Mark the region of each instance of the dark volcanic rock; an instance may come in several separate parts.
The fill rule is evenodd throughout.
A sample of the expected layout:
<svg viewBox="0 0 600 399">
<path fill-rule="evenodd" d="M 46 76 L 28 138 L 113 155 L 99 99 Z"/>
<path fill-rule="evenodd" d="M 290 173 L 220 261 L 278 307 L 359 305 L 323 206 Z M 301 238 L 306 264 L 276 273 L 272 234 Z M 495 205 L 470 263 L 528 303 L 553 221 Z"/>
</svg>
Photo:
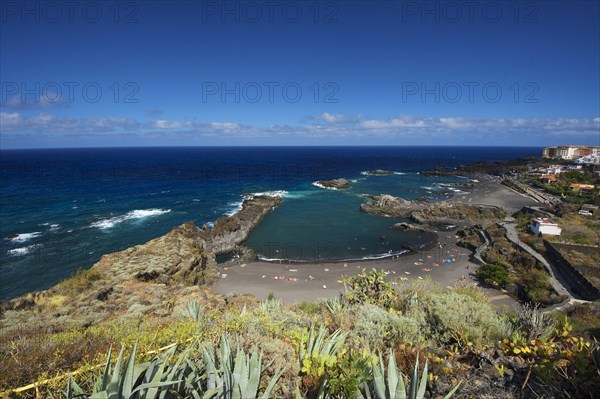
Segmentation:
<svg viewBox="0 0 600 399">
<path fill-rule="evenodd" d="M 405 231 L 409 230 L 418 231 L 432 232 L 435 231 L 434 229 L 424 225 L 409 223 L 401 222 L 403 223 L 397 223 L 391 226 L 390 225 L 390 229 L 397 230 Z"/>
<path fill-rule="evenodd" d="M 436 202 L 429 202 L 422 200 L 410 201 L 384 194 L 380 195 L 362 195 L 369 200 L 365 203 L 361 204 L 361 210 L 367 213 L 375 215 L 408 218 L 419 224 L 426 225 L 440 225 L 445 224 L 447 225 L 483 223 L 482 224 L 494 223 L 505 216 L 505 212 L 500 209 L 493 207 L 475 206 L 459 204 L 444 201 Z M 404 224 L 399 224 L 398 228 L 410 229 L 412 225 Z"/>
<path fill-rule="evenodd" d="M 361 210 L 367 213 L 375 215 L 408 218 L 414 210 L 423 208 L 431 205 L 424 201 L 411 201 L 385 194 L 380 195 L 364 195 L 364 197 L 369 198 L 368 202 L 361 204 Z"/>
<path fill-rule="evenodd" d="M 216 255 L 229 252 L 235 249 L 237 245 L 245 241 L 251 230 L 255 227 L 277 206 L 282 203 L 282 198 L 278 196 L 257 196 L 247 198 L 244 202 L 240 211 L 231 216 L 223 216 L 216 221 L 213 228 L 203 227 L 201 234 L 205 242 L 206 250 Z"/>
<path fill-rule="evenodd" d="M 377 169 L 376 170 L 372 170 L 364 172 L 364 174 L 369 175 L 391 175 L 396 173 L 397 172 L 387 170 Z"/>
<path fill-rule="evenodd" d="M 316 182 L 316 186 L 317 185 L 323 188 L 338 190 L 339 189 L 347 189 L 351 187 L 350 184 L 350 180 L 342 178 L 337 178 L 339 179 L 325 180 L 321 180 Z"/>
</svg>

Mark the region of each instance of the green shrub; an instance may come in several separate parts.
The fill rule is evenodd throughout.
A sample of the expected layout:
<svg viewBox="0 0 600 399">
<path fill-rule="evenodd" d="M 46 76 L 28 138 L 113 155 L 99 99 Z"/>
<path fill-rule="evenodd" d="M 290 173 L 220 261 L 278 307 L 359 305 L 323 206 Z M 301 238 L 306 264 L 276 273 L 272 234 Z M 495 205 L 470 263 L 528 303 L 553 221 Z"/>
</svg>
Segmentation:
<svg viewBox="0 0 600 399">
<path fill-rule="evenodd" d="M 470 296 L 461 294 L 451 291 L 446 291 L 427 296 L 424 300 L 428 315 L 428 319 L 433 337 L 439 340 L 442 344 L 455 342 L 464 346 L 480 346 L 493 343 L 508 335 L 510 331 L 510 325 L 504 317 L 498 315 L 491 304 L 479 301 Z"/>
<path fill-rule="evenodd" d="M 380 349 L 386 344 L 395 344 L 405 342 L 416 342 L 421 336 L 421 329 L 418 321 L 409 317 L 393 314 L 373 304 L 363 304 L 352 306 L 348 311 L 349 315 L 354 319 L 354 326 L 351 330 L 351 335 L 361 341 L 372 350 Z"/>
<path fill-rule="evenodd" d="M 534 303 L 547 303 L 552 290 L 552 286 L 550 282 L 549 275 L 544 271 L 537 269 L 531 269 L 521 275 L 521 283 L 525 286 L 525 290 L 528 300 Z"/>
<path fill-rule="evenodd" d="M 504 287 L 510 283 L 510 277 L 508 272 L 502 265 L 495 263 L 488 263 L 480 266 L 477 271 L 477 275 L 484 283 L 488 285 L 499 286 Z"/>
<path fill-rule="evenodd" d="M 345 287 L 345 296 L 350 304 L 370 303 L 385 307 L 390 307 L 395 304 L 397 297 L 397 293 L 390 282 L 386 280 L 385 272 L 374 269 L 367 273 L 364 268 L 362 272 L 357 275 L 345 278 L 342 281 Z"/>
</svg>

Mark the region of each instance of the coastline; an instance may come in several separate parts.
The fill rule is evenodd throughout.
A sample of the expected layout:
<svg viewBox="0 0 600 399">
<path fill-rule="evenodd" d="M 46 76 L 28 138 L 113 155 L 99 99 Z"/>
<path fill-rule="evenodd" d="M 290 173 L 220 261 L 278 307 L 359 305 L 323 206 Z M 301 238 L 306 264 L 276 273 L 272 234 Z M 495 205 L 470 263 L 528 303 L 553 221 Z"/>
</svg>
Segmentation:
<svg viewBox="0 0 600 399">
<path fill-rule="evenodd" d="M 215 292 L 221 294 L 251 294 L 263 300 L 272 295 L 287 304 L 309 300 L 325 299 L 337 296 L 344 290 L 341 280 L 346 276 L 355 275 L 364 269 L 369 270 L 373 268 L 386 270 L 391 281 L 398 287 L 428 280 L 433 286 L 444 287 L 450 286 L 457 281 L 470 281 L 469 273 L 477 270 L 477 264 L 470 261 L 471 251 L 457 245 L 457 231 L 469 225 L 465 224 L 448 231 L 434 231 L 438 239 L 430 243 L 424 248 L 397 256 L 390 256 L 382 259 L 345 261 L 341 260 L 294 262 L 290 260 L 272 261 L 256 261 L 220 267 L 220 279 L 211 287 Z M 466 194 L 456 195 L 447 201 L 455 204 L 478 205 L 501 207 L 511 212 L 536 202 L 532 199 L 515 192 L 500 184 L 499 178 L 491 175 L 482 175 L 477 177 L 478 182 L 474 186 L 474 190 Z M 489 296 L 500 304 L 505 304 L 511 307 L 516 306 L 516 301 L 492 289 L 485 289 Z"/>
<path fill-rule="evenodd" d="M 202 263 L 204 268 L 211 262 L 218 271 L 217 282 L 210 287 L 217 294 L 237 293 L 254 295 L 264 299 L 272 292 L 286 303 L 336 296 L 344 288 L 338 281 L 346 275 L 356 274 L 363 269 L 375 268 L 389 270 L 389 275 L 398 286 L 422 279 L 430 279 L 433 284 L 446 286 L 457 280 L 468 280 L 468 273 L 476 268 L 475 264 L 469 261 L 470 251 L 457 246 L 456 232 L 469 224 L 457 225 L 451 230 L 427 230 L 438 237 L 417 248 L 409 248 L 404 252 L 370 255 L 378 259 L 331 260 L 296 262 L 289 260 L 264 261 L 255 259 L 251 250 L 244 246 L 247 236 L 282 200 L 287 192 L 273 191 L 244 196 L 240 211 L 220 217 L 212 227 L 204 226 L 191 233 L 203 248 L 202 253 L 208 256 Z M 462 204 L 504 206 L 511 210 L 534 201 L 499 184 L 498 179 L 490 175 L 481 176 L 471 192 L 442 201 Z M 116 265 L 122 265 L 118 274 L 123 274 L 130 266 L 123 268 L 122 262 L 135 264 L 135 269 L 141 272 L 143 263 L 159 264 L 154 260 L 162 258 L 160 252 L 154 252 L 152 259 L 132 259 L 128 262 L 130 251 L 143 251 L 146 246 L 172 238 L 168 234 L 149 242 L 120 252 L 105 255 L 91 269 L 101 269 L 114 258 Z M 35 291 L 3 302 L 18 304 L 25 298 L 51 295 L 54 288 L 43 291 Z M 226 253 L 242 257 L 217 265 L 213 256 Z M 177 273 L 173 265 L 167 274 Z M 187 257 L 191 255 L 179 252 L 177 256 Z M 35 304 L 26 300 L 26 308 Z M 276 284 L 284 281 L 290 284 Z"/>
</svg>

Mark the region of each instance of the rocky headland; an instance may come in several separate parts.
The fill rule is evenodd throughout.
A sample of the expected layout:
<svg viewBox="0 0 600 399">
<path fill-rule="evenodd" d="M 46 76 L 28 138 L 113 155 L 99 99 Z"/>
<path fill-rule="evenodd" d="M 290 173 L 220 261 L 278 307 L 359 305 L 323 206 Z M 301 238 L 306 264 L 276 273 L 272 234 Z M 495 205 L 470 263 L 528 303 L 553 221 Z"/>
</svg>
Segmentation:
<svg viewBox="0 0 600 399">
<path fill-rule="evenodd" d="M 483 224 L 494 223 L 504 217 L 505 213 L 503 210 L 496 207 L 459 204 L 446 201 L 432 202 L 421 200 L 417 200 L 411 201 L 385 194 L 379 195 L 362 195 L 369 200 L 361 205 L 361 210 L 369 214 L 381 216 L 405 218 L 422 225 L 457 224 L 471 224 L 478 223 Z M 414 229 L 417 227 L 406 224 L 401 224 L 396 227 L 400 229 Z"/>
<path fill-rule="evenodd" d="M 263 218 L 283 201 L 280 196 L 249 196 L 245 200 L 240 211 L 232 215 L 219 218 L 212 228 L 205 226 L 201 228 L 190 222 L 174 228 L 167 234 L 140 245 L 105 255 L 88 270 L 79 271 L 71 278 L 47 290 L 31 293 L 2 303 L 3 327 L 23 327 L 32 323 L 48 326 L 74 324 L 85 326 L 112 318 L 137 318 L 147 315 L 160 317 L 170 315 L 173 304 L 192 298 L 204 298 L 207 303 L 216 298 L 205 286 L 219 279 L 219 272 L 214 256 L 236 250 Z"/>
<path fill-rule="evenodd" d="M 200 232 L 200 236 L 203 240 L 207 251 L 216 255 L 227 253 L 233 250 L 236 246 L 245 241 L 251 230 L 255 227 L 277 206 L 282 202 L 281 196 L 264 196 L 249 196 L 244 200 L 241 210 L 233 215 L 221 217 L 215 222 L 213 227 L 204 226 Z"/>
</svg>

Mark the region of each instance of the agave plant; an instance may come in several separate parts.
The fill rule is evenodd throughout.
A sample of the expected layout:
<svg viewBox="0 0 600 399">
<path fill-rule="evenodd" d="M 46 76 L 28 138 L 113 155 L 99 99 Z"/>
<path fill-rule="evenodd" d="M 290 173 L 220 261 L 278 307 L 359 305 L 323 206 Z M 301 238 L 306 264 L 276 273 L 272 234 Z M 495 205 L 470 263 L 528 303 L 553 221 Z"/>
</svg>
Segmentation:
<svg viewBox="0 0 600 399">
<path fill-rule="evenodd" d="M 280 299 L 271 299 L 263 301 L 259 304 L 257 311 L 261 314 L 263 315 L 267 315 L 275 311 L 281 309 L 283 306 L 283 301 Z"/>
<path fill-rule="evenodd" d="M 235 356 L 232 353 L 228 338 L 223 334 L 221 341 L 219 363 L 216 359 L 215 353 L 210 347 L 203 347 L 202 349 L 204 360 L 206 367 L 207 385 L 207 390 L 203 398 L 206 399 L 216 398 L 223 399 L 254 399 L 258 397 L 260 379 L 262 372 L 262 354 L 258 354 L 254 351 L 251 355 L 247 355 L 244 350 L 240 348 L 238 344 Z M 265 399 L 269 398 L 277 382 L 280 378 L 284 370 L 280 370 L 271 379 L 260 398 Z"/>
<path fill-rule="evenodd" d="M 135 364 L 135 358 L 137 346 L 136 342 L 121 374 L 121 369 L 123 360 L 124 346 L 122 347 L 114 367 L 111 367 L 112 347 L 108 351 L 107 360 L 103 372 L 94 385 L 93 392 L 90 396 L 76 383 L 70 377 L 64 394 L 67 399 L 79 398 L 83 397 L 91 399 L 142 398 L 152 399 L 174 397 L 170 394 L 176 391 L 171 389 L 184 381 L 176 379 L 183 377 L 185 369 L 182 365 L 186 359 L 190 348 L 186 349 L 179 357 L 177 361 L 173 366 L 169 366 L 177 347 L 173 347 L 162 357 L 153 359 L 150 363 Z"/>
<path fill-rule="evenodd" d="M 204 307 L 200 307 L 197 301 L 189 301 L 178 309 L 177 315 L 184 318 L 189 318 L 196 322 L 200 321 L 203 315 Z"/>
<path fill-rule="evenodd" d="M 381 355 L 379 355 L 379 362 L 373 360 L 371 365 L 373 377 L 371 388 L 366 383 L 364 387 L 365 395 L 362 399 L 423 399 L 425 395 L 428 373 L 428 363 L 426 361 L 420 380 L 418 375 L 419 363 L 418 356 L 407 391 L 403 376 L 396 366 L 395 355 L 391 350 L 388 363 L 387 378 Z M 459 382 L 443 399 L 449 399 L 456 391 L 460 385 Z"/>
<path fill-rule="evenodd" d="M 300 343 L 299 350 L 299 359 L 301 366 L 306 358 L 329 355 L 332 356 L 337 354 L 343 345 L 347 335 L 339 330 L 337 330 L 326 339 L 327 329 L 321 325 L 317 333 L 312 325 L 308 331 L 308 335 L 303 337 Z"/>
<path fill-rule="evenodd" d="M 324 399 L 329 397 L 329 393 L 326 389 L 327 385 L 326 371 L 326 367 L 331 367 L 335 365 L 337 361 L 336 355 L 341 349 L 345 341 L 346 335 L 337 330 L 328 337 L 326 337 L 327 331 L 326 327 L 320 326 L 318 332 L 315 331 L 314 326 L 311 326 L 307 335 L 303 336 L 299 345 L 298 356 L 301 371 L 304 375 L 308 375 L 321 380 L 317 395 L 317 399 Z"/>
<path fill-rule="evenodd" d="M 524 304 L 519 314 L 519 316 L 523 330 L 527 333 L 528 339 L 537 338 L 543 338 L 548 336 L 553 331 L 557 321 L 551 315 L 540 310 L 538 305 L 534 305 Z"/>
<path fill-rule="evenodd" d="M 341 314 L 345 307 L 343 302 L 338 297 L 334 297 L 325 301 L 325 305 L 331 314 L 335 316 Z"/>
</svg>

